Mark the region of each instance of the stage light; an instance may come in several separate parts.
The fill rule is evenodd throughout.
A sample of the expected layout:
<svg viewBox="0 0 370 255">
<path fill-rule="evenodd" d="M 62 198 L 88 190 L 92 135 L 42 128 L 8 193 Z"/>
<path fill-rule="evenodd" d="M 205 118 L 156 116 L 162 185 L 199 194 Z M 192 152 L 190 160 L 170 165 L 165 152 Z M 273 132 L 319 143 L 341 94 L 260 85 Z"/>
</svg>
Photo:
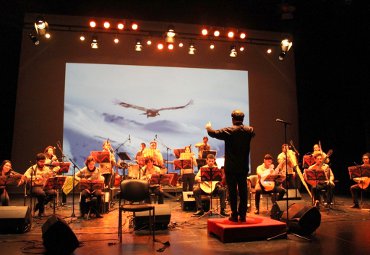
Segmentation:
<svg viewBox="0 0 370 255">
<path fill-rule="evenodd" d="M 175 39 L 174 38 L 176 34 L 173 26 L 171 24 L 168 28 L 168 29 L 166 33 L 166 37 L 165 41 L 168 43 L 174 43 Z"/>
<path fill-rule="evenodd" d="M 29 36 L 33 44 L 37 46 L 37 44 L 38 46 L 40 42 L 39 42 L 38 38 L 34 35 L 30 33 L 29 32 Z"/>
<path fill-rule="evenodd" d="M 48 28 L 48 24 L 43 17 L 39 16 L 36 20 L 34 24 L 35 29 L 37 34 L 41 36 L 44 36 L 47 32 Z"/>
<path fill-rule="evenodd" d="M 157 46 L 158 51 L 159 50 L 163 50 L 164 46 L 163 43 L 158 43 Z"/>
<path fill-rule="evenodd" d="M 91 21 L 90 20 L 89 25 L 91 28 L 95 28 L 96 26 L 96 22 L 95 21 Z"/>
<path fill-rule="evenodd" d="M 137 40 L 136 43 L 135 47 L 135 51 L 140 52 L 142 51 L 142 45 L 140 40 Z"/>
<path fill-rule="evenodd" d="M 86 39 L 84 35 L 82 35 L 84 34 L 80 35 L 79 39 L 81 40 L 79 41 L 85 41 L 85 39 Z"/>
<path fill-rule="evenodd" d="M 188 54 L 193 55 L 195 54 L 196 49 L 194 45 L 192 44 L 190 44 L 188 52 Z"/>
<path fill-rule="evenodd" d="M 234 34 L 235 35 L 233 31 L 229 31 L 227 35 L 230 39 L 234 38 Z"/>
<path fill-rule="evenodd" d="M 203 36 L 207 36 L 208 34 L 208 30 L 205 28 L 204 27 L 201 31 L 201 33 Z"/>
<path fill-rule="evenodd" d="M 151 39 L 148 39 L 146 42 L 146 43 L 149 47 L 152 43 Z"/>
<path fill-rule="evenodd" d="M 272 53 L 272 49 L 270 48 L 268 48 L 266 52 L 267 54 L 271 54 Z"/>
<path fill-rule="evenodd" d="M 246 49 L 245 48 L 244 46 L 240 46 L 239 49 L 240 52 L 242 52 Z"/>
<path fill-rule="evenodd" d="M 178 45 L 181 49 L 184 45 L 181 41 Z"/>
<path fill-rule="evenodd" d="M 115 44 L 118 44 L 119 42 L 119 40 L 117 36 L 116 36 L 113 41 L 114 41 Z"/>
<path fill-rule="evenodd" d="M 215 37 L 219 37 L 220 35 L 220 31 L 219 30 L 215 30 L 213 34 L 214 34 Z"/>
<path fill-rule="evenodd" d="M 174 45 L 171 43 L 167 45 L 168 50 L 172 51 L 174 49 Z"/>
<path fill-rule="evenodd" d="M 212 42 L 209 47 L 212 51 L 215 47 L 215 46 Z"/>
<path fill-rule="evenodd" d="M 230 57 L 237 57 L 237 53 L 236 48 L 235 46 L 231 46 L 230 55 Z"/>
<path fill-rule="evenodd" d="M 292 42 L 288 39 L 285 39 L 281 41 L 281 53 L 280 53 L 278 58 L 281 62 L 285 57 L 285 56 L 292 46 Z"/>
<path fill-rule="evenodd" d="M 105 29 L 109 29 L 110 27 L 110 23 L 107 21 L 106 20 L 103 24 L 103 26 Z"/>
<path fill-rule="evenodd" d="M 124 28 L 124 24 L 120 22 L 120 23 L 117 24 L 117 29 L 119 30 L 123 30 Z"/>
<path fill-rule="evenodd" d="M 48 31 L 45 35 L 46 40 L 47 39 L 50 39 L 51 37 L 51 35 Z"/>
<path fill-rule="evenodd" d="M 99 45 L 98 47 L 98 40 L 96 36 L 94 36 L 92 37 L 91 48 L 94 49 L 98 49 Z"/>
<path fill-rule="evenodd" d="M 133 22 L 131 25 L 131 29 L 135 31 L 139 29 L 137 28 L 139 28 L 137 23 Z"/>
<path fill-rule="evenodd" d="M 240 39 L 245 39 L 246 37 L 246 33 L 242 32 L 241 32 L 239 36 L 240 36 Z"/>
</svg>

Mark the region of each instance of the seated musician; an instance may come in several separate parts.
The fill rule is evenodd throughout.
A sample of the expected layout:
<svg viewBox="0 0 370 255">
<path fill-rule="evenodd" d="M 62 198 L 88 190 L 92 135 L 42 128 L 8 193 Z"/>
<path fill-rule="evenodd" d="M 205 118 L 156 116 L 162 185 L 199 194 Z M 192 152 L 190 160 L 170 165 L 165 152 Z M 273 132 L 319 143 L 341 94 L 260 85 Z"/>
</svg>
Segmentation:
<svg viewBox="0 0 370 255">
<path fill-rule="evenodd" d="M 255 187 L 256 192 L 255 195 L 255 206 L 256 208 L 254 212 L 255 214 L 259 214 L 259 210 L 260 200 L 261 194 L 273 194 L 271 197 L 272 203 L 274 203 L 278 200 L 284 199 L 283 198 L 286 190 L 283 188 L 281 180 L 268 181 L 263 179 L 270 174 L 279 174 L 281 169 L 280 168 L 282 163 L 274 170 L 273 159 L 269 153 L 264 156 L 264 162 L 258 166 L 256 171 L 258 176 L 258 181 Z M 285 175 L 285 171 L 281 174 Z"/>
<path fill-rule="evenodd" d="M 304 171 L 303 176 L 305 180 L 306 181 L 311 185 L 311 189 L 313 198 L 313 201 L 315 201 L 315 206 L 319 208 L 320 204 L 320 194 L 324 189 L 325 193 L 324 192 L 323 195 L 324 205 L 331 204 L 332 202 L 333 193 L 334 187 L 334 175 L 331 169 L 328 165 L 323 162 L 323 158 L 322 154 L 318 153 L 314 154 L 315 164 L 309 167 L 308 170 L 323 170 L 325 175 L 325 180 L 309 180 L 306 170 Z"/>
<path fill-rule="evenodd" d="M 0 194 L 1 202 L 2 206 L 8 206 L 10 201 L 8 193 L 6 189 L 6 187 L 5 180 L 9 178 L 15 177 L 19 177 L 19 179 L 22 175 L 12 170 L 12 166 L 11 161 L 7 160 L 4 160 L 1 165 L 0 168 L 0 177 L 3 179 L 4 183 L 2 184 L 0 184 Z"/>
<path fill-rule="evenodd" d="M 155 166 L 157 166 L 160 168 L 164 168 L 163 159 L 162 153 L 157 149 L 157 141 L 154 140 L 150 142 L 150 148 L 144 150 L 143 154 L 145 158 L 152 158 L 153 161 Z"/>
<path fill-rule="evenodd" d="M 150 183 L 151 178 L 153 174 L 161 174 L 161 172 L 160 168 L 154 165 L 154 161 L 151 157 L 145 159 L 146 166 L 145 164 L 145 166 L 141 168 L 141 177 L 140 179 L 144 180 L 148 180 Z M 163 204 L 164 202 L 164 194 L 160 185 L 158 184 L 154 184 L 156 185 L 150 185 L 151 192 L 158 196 L 158 204 Z M 150 203 L 150 199 L 145 202 Z"/>
<path fill-rule="evenodd" d="M 350 191 L 352 196 L 353 202 L 353 206 L 352 204 L 351 208 L 360 208 L 358 200 L 359 194 L 361 191 L 361 189 L 368 189 L 370 179 L 367 177 L 362 177 L 366 179 L 360 180 L 359 180 L 357 184 L 355 184 L 350 187 Z M 370 163 L 369 159 L 370 157 L 370 153 L 364 153 L 362 157 L 363 165 L 362 163 L 361 167 L 366 167 L 364 166 L 370 167 Z"/>
<path fill-rule="evenodd" d="M 319 144 L 314 144 L 313 149 L 312 155 L 314 158 L 315 154 L 321 154 L 323 159 L 325 159 L 325 162 L 324 163 L 328 164 L 330 160 L 329 157 L 327 157 L 326 153 L 323 152 L 321 146 L 320 142 Z"/>
<path fill-rule="evenodd" d="M 110 152 L 109 153 L 109 162 L 104 162 L 100 163 L 99 168 L 104 178 L 105 187 L 110 188 L 112 185 L 112 179 L 113 169 L 116 163 L 115 157 L 113 151 L 113 149 L 109 140 L 107 140 L 103 143 L 102 147 L 102 151 Z"/>
<path fill-rule="evenodd" d="M 277 160 L 279 165 L 282 164 L 281 169 L 285 172 L 287 172 L 286 178 L 288 178 L 286 183 L 285 181 L 282 185 L 287 189 L 292 188 L 296 188 L 296 178 L 295 174 L 294 169 L 297 165 L 297 161 L 295 153 L 291 150 L 289 148 L 288 144 L 283 144 L 282 147 L 282 152 L 278 155 Z M 287 183 L 288 186 L 289 187 L 285 187 Z M 287 161 L 286 158 L 286 154 L 287 156 Z M 286 165 L 287 162 L 287 167 Z"/>
<path fill-rule="evenodd" d="M 184 152 L 180 154 L 179 160 L 191 160 L 191 166 L 190 164 L 189 168 L 183 169 L 181 169 L 181 173 L 182 187 L 183 191 L 193 191 L 194 179 L 195 178 L 194 171 L 194 166 L 197 166 L 196 158 L 195 157 L 191 150 L 190 146 L 186 146 Z"/>
<path fill-rule="evenodd" d="M 75 174 L 75 180 L 79 181 L 83 179 L 91 181 L 99 181 L 104 182 L 104 178 L 101 174 L 99 167 L 95 167 L 96 163 L 92 156 L 88 156 L 85 162 L 85 167 L 83 168 Z M 96 197 L 97 201 L 96 208 L 95 213 L 96 211 L 96 218 L 102 218 L 99 212 L 98 208 L 101 208 L 102 204 L 102 190 L 100 189 L 90 190 L 92 189 L 86 189 L 81 192 L 80 210 L 81 216 L 79 217 L 83 218 L 87 214 L 89 209 L 87 201 L 92 198 Z"/>
<path fill-rule="evenodd" d="M 208 169 L 212 168 L 218 169 L 216 163 L 214 154 L 207 154 L 206 165 L 200 168 L 200 169 L 195 177 L 195 182 L 200 184 L 194 188 L 193 192 L 196 203 L 197 211 L 194 215 L 196 216 L 200 216 L 204 214 L 204 211 L 202 207 L 201 198 L 201 194 L 217 194 L 220 199 L 220 214 L 225 217 L 230 216 L 225 212 L 226 206 L 226 201 L 225 203 L 226 195 L 226 190 L 219 181 L 211 181 L 213 182 L 206 181 L 202 181 L 201 176 L 202 169 Z M 222 173 L 222 179 L 224 179 L 224 173 Z"/>
<path fill-rule="evenodd" d="M 31 195 L 37 197 L 37 204 L 35 205 L 34 212 L 39 211 L 38 216 L 44 216 L 45 205 L 50 201 L 56 196 L 56 192 L 54 189 L 50 189 L 44 190 L 44 185 L 49 177 L 53 177 L 54 173 L 50 168 L 45 166 L 46 157 L 44 153 L 38 153 L 36 156 L 36 164 L 28 168 L 24 174 L 18 185 L 22 184 L 26 181 L 30 183 L 30 187 L 32 187 L 31 191 Z"/>
</svg>

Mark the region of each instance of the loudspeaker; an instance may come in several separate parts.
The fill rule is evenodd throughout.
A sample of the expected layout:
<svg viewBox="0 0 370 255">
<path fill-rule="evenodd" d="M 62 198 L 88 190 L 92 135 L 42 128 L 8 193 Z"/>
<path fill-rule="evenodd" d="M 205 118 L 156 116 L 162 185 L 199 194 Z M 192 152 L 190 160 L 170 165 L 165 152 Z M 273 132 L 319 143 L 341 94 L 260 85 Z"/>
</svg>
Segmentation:
<svg viewBox="0 0 370 255">
<path fill-rule="evenodd" d="M 187 211 L 195 211 L 196 208 L 196 204 L 195 199 L 193 193 L 193 191 L 186 191 L 182 192 L 182 199 L 181 204 L 182 210 Z"/>
<path fill-rule="evenodd" d="M 155 229 L 167 229 L 170 222 L 171 214 L 170 206 L 167 204 L 156 204 L 155 207 Z M 138 212 L 134 214 L 134 229 L 137 230 L 145 229 L 149 229 L 149 211 L 146 211 L 142 212 Z"/>
<path fill-rule="evenodd" d="M 43 224 L 42 229 L 42 233 L 43 243 L 47 251 L 51 254 L 59 254 L 57 255 L 66 254 L 70 254 L 79 246 L 79 242 L 76 236 L 72 230 L 66 222 L 62 219 L 54 215 L 49 217 L 47 221 Z"/>
<path fill-rule="evenodd" d="M 23 233 L 29 231 L 31 226 L 31 215 L 30 208 L 27 206 L 0 206 L 0 232 L 3 233 Z"/>
<path fill-rule="evenodd" d="M 303 235 L 310 235 L 320 226 L 321 222 L 321 215 L 319 210 L 315 207 L 310 206 L 306 206 L 303 201 L 288 201 L 288 211 L 286 208 L 286 201 L 279 201 L 273 205 L 271 212 L 271 218 L 287 222 L 289 229 L 291 232 Z"/>
<path fill-rule="evenodd" d="M 283 198 L 284 199 L 286 200 L 287 198 L 287 194 L 288 196 L 288 200 L 297 200 L 302 198 L 302 197 L 298 189 L 288 189 Z"/>
</svg>

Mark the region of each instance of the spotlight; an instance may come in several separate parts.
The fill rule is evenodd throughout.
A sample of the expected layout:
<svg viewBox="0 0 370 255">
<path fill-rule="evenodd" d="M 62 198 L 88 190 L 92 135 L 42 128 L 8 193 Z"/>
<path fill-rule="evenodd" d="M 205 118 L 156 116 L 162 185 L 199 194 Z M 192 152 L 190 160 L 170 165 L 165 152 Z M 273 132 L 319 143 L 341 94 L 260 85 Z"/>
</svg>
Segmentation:
<svg viewBox="0 0 370 255">
<path fill-rule="evenodd" d="M 232 39 L 234 36 L 234 32 L 233 31 L 229 31 L 228 34 L 227 34 L 230 39 Z"/>
<path fill-rule="evenodd" d="M 29 36 L 34 45 L 37 45 L 35 46 L 39 45 L 40 42 L 39 42 L 38 38 L 34 35 L 30 33 L 29 32 Z"/>
<path fill-rule="evenodd" d="M 96 26 L 96 22 L 92 20 L 92 21 L 89 22 L 89 26 L 92 28 L 95 28 Z"/>
<path fill-rule="evenodd" d="M 214 36 L 217 37 L 221 36 L 220 35 L 220 31 L 219 30 L 215 30 L 214 32 Z"/>
<path fill-rule="evenodd" d="M 113 40 L 115 44 L 118 44 L 119 42 L 119 40 L 117 36 L 113 38 L 115 39 Z"/>
<path fill-rule="evenodd" d="M 135 51 L 140 52 L 142 51 L 142 45 L 140 40 L 137 40 L 135 47 Z"/>
<path fill-rule="evenodd" d="M 172 51 L 174 49 L 174 45 L 171 43 L 170 42 L 167 46 L 168 50 Z"/>
<path fill-rule="evenodd" d="M 98 49 L 99 45 L 98 47 L 98 40 L 96 36 L 94 36 L 92 37 L 91 48 L 94 49 Z"/>
<path fill-rule="evenodd" d="M 109 29 L 110 27 L 110 23 L 107 21 L 106 20 L 103 24 L 103 26 L 105 29 Z"/>
<path fill-rule="evenodd" d="M 86 38 L 85 37 L 83 34 L 81 34 L 79 39 L 81 40 L 79 41 L 85 41 Z"/>
<path fill-rule="evenodd" d="M 117 29 L 119 30 L 123 30 L 124 28 L 124 24 L 120 22 L 120 23 L 117 24 Z"/>
<path fill-rule="evenodd" d="M 138 30 L 138 24 L 134 22 L 131 24 L 131 29 L 135 31 Z"/>
<path fill-rule="evenodd" d="M 48 31 L 45 35 L 46 40 L 47 39 L 50 39 L 51 37 L 51 35 Z"/>
<path fill-rule="evenodd" d="M 292 46 L 292 42 L 288 39 L 285 39 L 281 41 L 281 53 L 280 53 L 278 58 L 281 62 L 285 57 L 286 53 L 289 51 Z"/>
<path fill-rule="evenodd" d="M 171 24 L 168 28 L 167 32 L 166 33 L 166 40 L 165 38 L 166 43 L 174 43 L 175 39 L 174 38 L 176 34 L 173 26 Z"/>
<path fill-rule="evenodd" d="M 48 27 L 48 23 L 46 22 L 44 18 L 39 16 L 36 20 L 34 24 L 36 32 L 38 35 L 43 36 L 47 33 Z"/>
<path fill-rule="evenodd" d="M 159 50 L 163 50 L 164 46 L 164 44 L 162 43 L 158 43 L 157 46 L 158 51 Z"/>
<path fill-rule="evenodd" d="M 209 47 L 212 51 L 215 47 L 214 43 L 211 43 Z"/>
<path fill-rule="evenodd" d="M 240 36 L 240 39 L 245 39 L 246 37 L 246 33 L 242 32 L 241 32 L 239 36 Z"/>
<path fill-rule="evenodd" d="M 192 44 L 190 44 L 188 52 L 188 54 L 193 55 L 195 54 L 196 49 L 194 45 Z"/>
<path fill-rule="evenodd" d="M 146 43 L 149 47 L 152 43 L 151 39 L 148 39 Z"/>
<path fill-rule="evenodd" d="M 178 46 L 179 46 L 181 49 L 184 45 L 181 41 Z"/>
<path fill-rule="evenodd" d="M 245 48 L 244 46 L 240 46 L 239 49 L 240 52 L 242 52 L 246 49 Z"/>
<path fill-rule="evenodd" d="M 203 36 L 207 36 L 208 34 L 208 30 L 205 28 L 204 27 L 201 31 L 201 33 Z"/>
<path fill-rule="evenodd" d="M 229 53 L 230 57 L 237 57 L 237 51 L 235 46 L 231 46 L 230 55 Z"/>
<path fill-rule="evenodd" d="M 272 49 L 270 48 L 269 47 L 266 51 L 267 54 L 271 54 L 272 53 Z"/>
</svg>

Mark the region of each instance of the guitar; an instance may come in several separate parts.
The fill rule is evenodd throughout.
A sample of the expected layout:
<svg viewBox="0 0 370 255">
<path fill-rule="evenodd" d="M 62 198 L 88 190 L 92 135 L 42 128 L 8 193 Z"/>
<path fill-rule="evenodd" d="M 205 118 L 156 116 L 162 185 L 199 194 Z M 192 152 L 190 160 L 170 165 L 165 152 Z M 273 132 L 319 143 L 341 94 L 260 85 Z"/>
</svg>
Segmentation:
<svg viewBox="0 0 370 255">
<path fill-rule="evenodd" d="M 358 183 L 359 187 L 362 189 L 367 189 L 370 183 L 370 178 L 368 177 L 356 177 L 352 179 L 357 183 Z"/>
<path fill-rule="evenodd" d="M 200 187 L 205 193 L 210 194 L 215 190 L 217 183 L 219 183 L 219 181 L 203 181 L 200 183 Z"/>
</svg>

